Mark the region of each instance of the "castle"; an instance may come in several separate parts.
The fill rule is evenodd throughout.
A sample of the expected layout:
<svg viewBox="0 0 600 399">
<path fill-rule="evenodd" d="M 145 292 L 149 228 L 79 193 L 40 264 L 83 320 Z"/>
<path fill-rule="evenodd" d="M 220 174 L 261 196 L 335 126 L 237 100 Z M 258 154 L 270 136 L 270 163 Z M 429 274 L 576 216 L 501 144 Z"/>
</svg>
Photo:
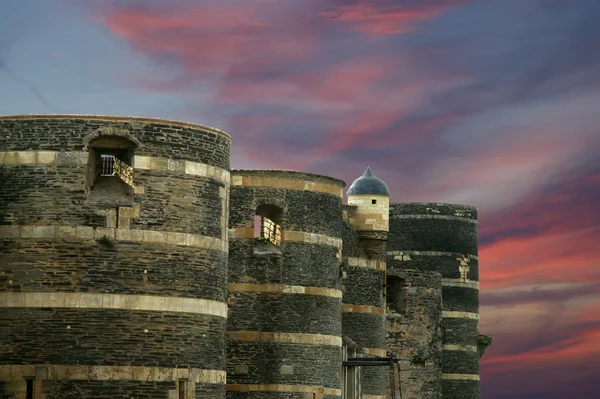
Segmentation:
<svg viewBox="0 0 600 399">
<path fill-rule="evenodd" d="M 356 399 L 412 398 L 479 399 L 479 359 L 492 337 L 479 335 L 477 210 L 471 206 L 431 203 L 391 203 L 388 187 L 368 169 L 347 188 L 348 205 L 343 204 L 345 182 L 334 178 L 307 173 L 278 170 L 230 170 L 230 137 L 220 130 L 195 124 L 152 118 L 82 115 L 22 115 L 0 117 L 0 398 L 23 399 L 128 398 L 167 399 L 217 398 Z"/>
</svg>

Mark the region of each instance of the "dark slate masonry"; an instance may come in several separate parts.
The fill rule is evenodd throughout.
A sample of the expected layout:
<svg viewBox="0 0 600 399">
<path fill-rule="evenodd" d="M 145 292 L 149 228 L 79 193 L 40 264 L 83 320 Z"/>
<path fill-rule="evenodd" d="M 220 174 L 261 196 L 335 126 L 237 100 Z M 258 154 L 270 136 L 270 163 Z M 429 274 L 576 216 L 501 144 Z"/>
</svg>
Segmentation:
<svg viewBox="0 0 600 399">
<path fill-rule="evenodd" d="M 194 246 L 155 241 L 168 234 L 183 233 L 220 240 L 228 234 L 221 218 L 228 213 L 225 195 L 226 181 L 212 176 L 154 167 L 133 170 L 134 190 L 117 176 L 97 177 L 90 172 L 96 160 L 92 148 L 112 148 L 129 165 L 135 156 L 191 161 L 229 170 L 230 137 L 218 130 L 197 125 L 156 119 L 89 116 L 34 116 L 30 117 L 0 117 L 0 151 L 57 151 L 53 162 L 1 162 L 0 171 L 0 295 L 25 299 L 0 311 L 0 376 L 6 392 L 25 391 L 25 374 L 6 381 L 8 368 L 25 370 L 28 365 L 109 367 L 169 369 L 204 369 L 215 375 L 225 375 L 226 363 L 225 356 L 227 251 L 201 243 Z M 112 379 L 111 374 L 96 375 L 90 379 L 48 376 L 36 378 L 36 393 L 48 398 L 169 398 L 180 389 L 179 377 L 155 380 L 152 376 L 128 373 L 132 379 Z M 225 398 L 225 385 L 217 379 L 202 379 L 197 383 L 186 377 L 187 398 Z M 152 297 L 163 302 L 184 299 L 209 301 L 212 305 L 199 301 L 185 310 L 156 310 Z M 28 298 L 43 297 L 43 301 L 70 300 L 79 294 L 87 295 L 89 304 L 83 305 L 62 303 L 58 307 L 33 305 Z M 54 226 L 72 230 L 72 235 L 25 234 L 36 226 Z M 103 302 L 122 298 L 140 301 L 146 297 L 140 310 L 122 300 L 108 309 Z M 107 228 L 105 237 L 73 232 L 82 228 Z M 144 233 L 140 230 L 157 232 L 152 241 L 143 241 Z M 129 238 L 119 239 L 114 230 L 125 230 Z M 120 224 L 123 216 L 127 214 L 127 224 Z M 214 313 L 216 308 L 223 309 L 223 314 Z"/>
<path fill-rule="evenodd" d="M 230 170 L 231 137 L 217 129 L 192 123 L 153 118 L 88 115 L 0 115 L 0 399 L 118 399 L 339 399 L 345 387 L 343 375 L 360 385 L 359 399 L 391 399 L 388 367 L 361 367 L 358 381 L 351 369 L 342 367 L 342 353 L 357 357 L 395 356 L 401 365 L 400 387 L 403 399 L 479 399 L 479 352 L 492 338 L 479 335 L 479 276 L 477 210 L 471 206 L 433 203 L 392 203 L 387 214 L 389 188 L 369 170 L 350 185 L 349 205 L 343 205 L 343 180 L 304 172 L 277 170 Z M 269 217 L 281 227 L 282 243 L 273 244 L 254 237 L 255 217 Z"/>
<path fill-rule="evenodd" d="M 344 277 L 343 282 L 344 292 L 343 303 L 351 305 L 365 305 L 380 308 L 384 307 L 384 297 L 383 293 L 384 281 L 384 271 L 371 268 L 350 267 L 348 258 L 357 258 L 372 261 L 385 262 L 385 242 L 379 242 L 376 246 L 376 254 L 369 256 L 365 251 L 365 247 L 351 224 L 344 220 L 343 233 L 344 240 L 343 255 L 343 267 Z M 351 340 L 357 347 L 358 352 L 367 348 L 381 349 L 385 348 L 385 315 L 377 313 L 346 312 L 342 314 L 344 337 Z M 388 369 L 380 367 L 363 367 L 361 371 L 361 382 L 363 394 L 379 396 L 384 395 L 388 384 Z M 353 206 L 344 206 L 345 211 L 351 215 L 354 210 Z M 376 356 L 363 354 L 369 357 Z"/>
<path fill-rule="evenodd" d="M 287 232 L 318 234 L 341 240 L 342 199 L 338 196 L 322 192 L 289 188 L 302 182 L 325 183 L 341 188 L 344 182 L 320 176 L 282 171 L 234 171 L 232 177 L 260 177 L 257 185 L 231 186 L 229 229 L 251 229 L 258 211 L 266 206 L 278 211 L 277 218 L 284 236 L 281 246 L 263 243 L 251 237 L 241 237 L 230 241 L 229 283 L 239 285 L 245 283 L 265 287 L 269 285 L 312 287 L 324 290 L 340 292 L 340 261 L 337 248 L 331 245 L 285 240 Z M 310 385 L 316 394 L 321 387 L 340 390 L 342 321 L 341 316 L 341 298 L 324 295 L 313 295 L 304 293 L 260 292 L 249 288 L 244 292 L 229 291 L 229 307 L 228 332 L 240 334 L 245 332 L 288 333 L 295 339 L 303 336 L 311 339 L 318 334 L 339 340 L 340 344 L 323 344 L 316 342 L 310 344 L 279 341 L 269 342 L 259 339 L 248 342 L 230 338 L 228 342 L 228 385 L 249 386 L 254 384 L 291 385 L 292 391 Z M 294 393 L 273 387 L 279 392 L 248 392 L 228 390 L 228 398 L 307 398 L 306 393 Z"/>
<path fill-rule="evenodd" d="M 388 246 L 388 278 L 395 276 L 400 279 L 405 300 L 404 307 L 388 314 L 389 324 L 388 345 L 393 346 L 408 364 L 413 375 L 418 376 L 417 383 L 407 381 L 410 390 L 414 392 L 415 397 L 465 399 L 479 398 L 479 372 L 479 357 L 477 349 L 479 307 L 477 245 L 477 210 L 471 206 L 431 203 L 399 203 L 390 205 L 390 234 Z M 419 320 L 428 320 L 422 326 L 422 330 L 415 330 L 415 324 L 419 324 Z M 439 309 L 447 313 L 447 317 L 440 318 Z M 411 336 L 406 331 L 421 332 Z"/>
</svg>

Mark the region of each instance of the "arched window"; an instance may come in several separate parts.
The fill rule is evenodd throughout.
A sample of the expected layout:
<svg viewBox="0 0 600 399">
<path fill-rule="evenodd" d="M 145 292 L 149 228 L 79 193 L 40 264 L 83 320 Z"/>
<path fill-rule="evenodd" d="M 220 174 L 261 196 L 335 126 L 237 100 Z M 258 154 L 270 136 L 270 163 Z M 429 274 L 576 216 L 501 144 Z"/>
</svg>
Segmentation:
<svg viewBox="0 0 600 399">
<path fill-rule="evenodd" d="M 386 276 L 386 304 L 392 312 L 401 314 L 405 314 L 407 309 L 408 287 L 405 279 L 401 278 L 397 276 Z"/>
<path fill-rule="evenodd" d="M 260 238 L 277 246 L 281 245 L 282 234 L 281 229 L 281 223 L 283 211 L 277 205 L 261 205 L 257 208 L 254 223 L 254 234 L 256 238 Z"/>
</svg>

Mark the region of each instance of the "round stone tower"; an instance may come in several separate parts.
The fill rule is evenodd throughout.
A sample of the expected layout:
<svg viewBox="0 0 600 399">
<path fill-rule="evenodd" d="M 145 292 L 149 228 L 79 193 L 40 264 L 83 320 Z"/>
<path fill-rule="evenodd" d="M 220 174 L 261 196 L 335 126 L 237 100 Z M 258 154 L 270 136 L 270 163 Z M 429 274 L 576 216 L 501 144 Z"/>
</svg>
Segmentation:
<svg viewBox="0 0 600 399">
<path fill-rule="evenodd" d="M 343 182 L 333 178 L 298 172 L 269 170 L 263 171 L 233 170 L 231 181 L 230 217 L 229 294 L 227 389 L 229 398 L 339 398 L 341 394 L 342 333 L 340 272 L 342 240 L 341 236 L 342 194 Z"/>
<path fill-rule="evenodd" d="M 480 394 L 479 385 L 478 323 L 479 319 L 477 209 L 472 206 L 431 203 L 395 203 L 390 205 L 390 233 L 388 245 L 388 291 L 387 298 L 389 313 L 388 346 L 403 362 L 406 378 L 403 382 L 410 398 L 478 399 Z"/>
<path fill-rule="evenodd" d="M 386 264 L 385 249 L 388 233 L 390 191 L 384 182 L 379 179 L 367 168 L 364 174 L 353 182 L 347 192 L 348 204 L 344 217 L 351 231 L 344 231 L 344 266 L 343 325 L 344 337 L 355 345 L 356 356 L 379 357 L 386 357 L 385 340 L 385 319 L 384 288 Z M 363 398 L 385 398 L 388 374 L 389 370 L 384 367 L 362 367 L 360 373 Z"/>
<path fill-rule="evenodd" d="M 150 118 L 75 115 L 0 116 L 0 331 L 0 392 L 12 399 L 82 397 L 225 398 L 225 340 L 226 320 L 227 237 L 230 137 L 219 130 L 194 124 Z"/>
</svg>

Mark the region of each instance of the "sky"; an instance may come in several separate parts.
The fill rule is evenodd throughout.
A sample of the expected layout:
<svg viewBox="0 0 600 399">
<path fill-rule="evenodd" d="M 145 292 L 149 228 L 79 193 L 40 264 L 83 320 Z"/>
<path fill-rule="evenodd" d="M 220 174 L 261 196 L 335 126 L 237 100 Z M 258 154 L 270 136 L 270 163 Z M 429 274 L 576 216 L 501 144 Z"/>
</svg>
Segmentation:
<svg viewBox="0 0 600 399">
<path fill-rule="evenodd" d="M 77 113 L 165 117 L 222 128 L 233 137 L 232 168 L 293 169 L 338 177 L 350 184 L 368 166 L 391 187 L 392 201 L 447 202 L 473 205 L 479 208 L 481 332 L 495 337 L 481 364 L 482 399 L 595 398 L 600 384 L 600 97 L 600 0 L 233 0 L 2 0 L 0 4 L 0 114 Z"/>
</svg>

